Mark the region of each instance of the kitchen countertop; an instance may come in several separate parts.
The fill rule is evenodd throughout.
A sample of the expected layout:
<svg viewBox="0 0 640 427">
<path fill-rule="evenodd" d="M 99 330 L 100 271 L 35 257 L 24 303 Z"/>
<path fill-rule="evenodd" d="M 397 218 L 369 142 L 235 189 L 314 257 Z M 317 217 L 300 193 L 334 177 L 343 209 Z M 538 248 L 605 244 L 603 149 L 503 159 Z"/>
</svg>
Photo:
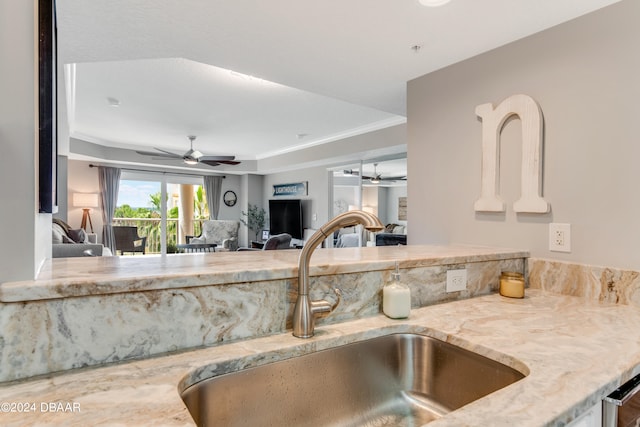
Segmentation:
<svg viewBox="0 0 640 427">
<path fill-rule="evenodd" d="M 6 404 L 0 405 L 0 423 L 4 426 L 35 425 L 95 426 L 104 425 L 141 425 L 192 426 L 193 422 L 179 397 L 178 388 L 217 373 L 260 364 L 333 346 L 395 332 L 419 332 L 447 341 L 500 361 L 528 374 L 524 379 L 430 423 L 430 427 L 453 426 L 536 426 L 563 425 L 598 401 L 611 390 L 637 373 L 640 362 L 640 312 L 632 306 L 605 304 L 528 288 L 526 299 L 508 299 L 495 294 L 413 310 L 409 319 L 393 321 L 381 315 L 342 323 L 318 327 L 314 338 L 305 340 L 282 334 L 131 362 L 63 373 L 0 386 L 0 402 L 16 403 L 16 410 L 28 403 L 32 412 L 6 412 Z M 63 404 L 48 406 L 51 401 Z"/>
<path fill-rule="evenodd" d="M 0 302 L 15 302 L 166 289 L 173 289 L 282 279 L 297 277 L 299 250 L 257 251 L 165 255 L 59 258 L 47 260 L 36 280 L 0 283 Z M 402 268 L 410 268 L 528 257 L 527 251 L 489 247 L 464 245 L 434 246 L 426 245 L 357 248 L 317 249 L 312 256 L 310 271 L 311 276 L 394 269 L 396 259 Z"/>
</svg>

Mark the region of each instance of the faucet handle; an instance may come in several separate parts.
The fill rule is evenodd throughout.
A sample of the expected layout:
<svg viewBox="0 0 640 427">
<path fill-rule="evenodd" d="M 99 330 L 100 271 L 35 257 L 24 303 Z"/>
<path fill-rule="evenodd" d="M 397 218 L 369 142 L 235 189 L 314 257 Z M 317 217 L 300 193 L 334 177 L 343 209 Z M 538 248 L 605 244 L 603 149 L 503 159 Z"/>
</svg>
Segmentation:
<svg viewBox="0 0 640 427">
<path fill-rule="evenodd" d="M 342 293 L 338 288 L 334 288 L 333 291 L 338 297 L 335 303 L 332 306 L 328 301 L 324 300 L 311 301 L 310 306 L 311 312 L 315 314 L 319 314 L 324 313 L 325 315 L 335 310 L 340 303 L 342 298 Z"/>
</svg>

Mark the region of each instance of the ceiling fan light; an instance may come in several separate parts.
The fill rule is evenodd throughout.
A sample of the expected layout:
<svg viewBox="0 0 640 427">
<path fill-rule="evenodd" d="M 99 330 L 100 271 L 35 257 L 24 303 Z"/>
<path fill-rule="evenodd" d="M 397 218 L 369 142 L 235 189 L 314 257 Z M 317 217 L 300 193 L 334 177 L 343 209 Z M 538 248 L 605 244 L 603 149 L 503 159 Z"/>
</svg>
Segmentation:
<svg viewBox="0 0 640 427">
<path fill-rule="evenodd" d="M 379 179 L 375 178 L 371 178 L 370 181 L 373 184 L 377 184 L 381 181 Z"/>
<path fill-rule="evenodd" d="M 198 163 L 197 159 L 193 158 L 184 158 L 184 163 L 190 165 L 194 165 L 198 164 Z"/>
<path fill-rule="evenodd" d="M 449 2 L 451 0 L 419 0 L 419 3 L 424 6 L 431 7 L 436 7 L 441 6 Z"/>
</svg>

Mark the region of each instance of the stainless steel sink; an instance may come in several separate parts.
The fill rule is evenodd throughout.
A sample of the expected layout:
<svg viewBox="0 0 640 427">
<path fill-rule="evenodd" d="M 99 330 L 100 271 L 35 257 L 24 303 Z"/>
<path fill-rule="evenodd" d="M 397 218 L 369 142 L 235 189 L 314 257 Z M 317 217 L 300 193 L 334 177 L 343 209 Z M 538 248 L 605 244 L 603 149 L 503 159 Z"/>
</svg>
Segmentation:
<svg viewBox="0 0 640 427">
<path fill-rule="evenodd" d="M 193 385 L 182 392 L 182 397 L 196 423 L 201 426 L 414 426 L 427 423 L 523 378 L 523 374 L 513 368 L 459 347 L 425 336 L 414 334 L 392 334 L 211 378 Z"/>
</svg>

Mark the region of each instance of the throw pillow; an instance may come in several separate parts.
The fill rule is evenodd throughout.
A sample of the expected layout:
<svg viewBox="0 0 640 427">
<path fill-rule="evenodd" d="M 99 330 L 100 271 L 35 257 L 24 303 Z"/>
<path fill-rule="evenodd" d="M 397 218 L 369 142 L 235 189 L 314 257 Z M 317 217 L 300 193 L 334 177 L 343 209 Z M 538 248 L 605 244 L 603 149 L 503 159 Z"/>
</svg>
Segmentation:
<svg viewBox="0 0 640 427">
<path fill-rule="evenodd" d="M 405 227 L 403 226 L 399 225 L 395 227 L 394 228 L 393 233 L 396 234 L 405 234 Z"/>
<path fill-rule="evenodd" d="M 52 243 L 54 244 L 58 244 L 63 243 L 63 235 L 65 235 L 62 229 L 59 225 L 54 223 L 52 226 Z"/>
<path fill-rule="evenodd" d="M 68 235 L 63 234 L 62 237 L 62 243 L 77 243 L 67 236 Z"/>
<path fill-rule="evenodd" d="M 206 239 L 202 237 L 194 237 L 190 239 L 189 243 L 192 244 L 201 244 L 206 243 Z"/>
<path fill-rule="evenodd" d="M 88 243 L 88 237 L 84 229 L 80 228 L 82 229 L 72 229 L 68 230 L 68 236 L 76 243 Z"/>
</svg>

